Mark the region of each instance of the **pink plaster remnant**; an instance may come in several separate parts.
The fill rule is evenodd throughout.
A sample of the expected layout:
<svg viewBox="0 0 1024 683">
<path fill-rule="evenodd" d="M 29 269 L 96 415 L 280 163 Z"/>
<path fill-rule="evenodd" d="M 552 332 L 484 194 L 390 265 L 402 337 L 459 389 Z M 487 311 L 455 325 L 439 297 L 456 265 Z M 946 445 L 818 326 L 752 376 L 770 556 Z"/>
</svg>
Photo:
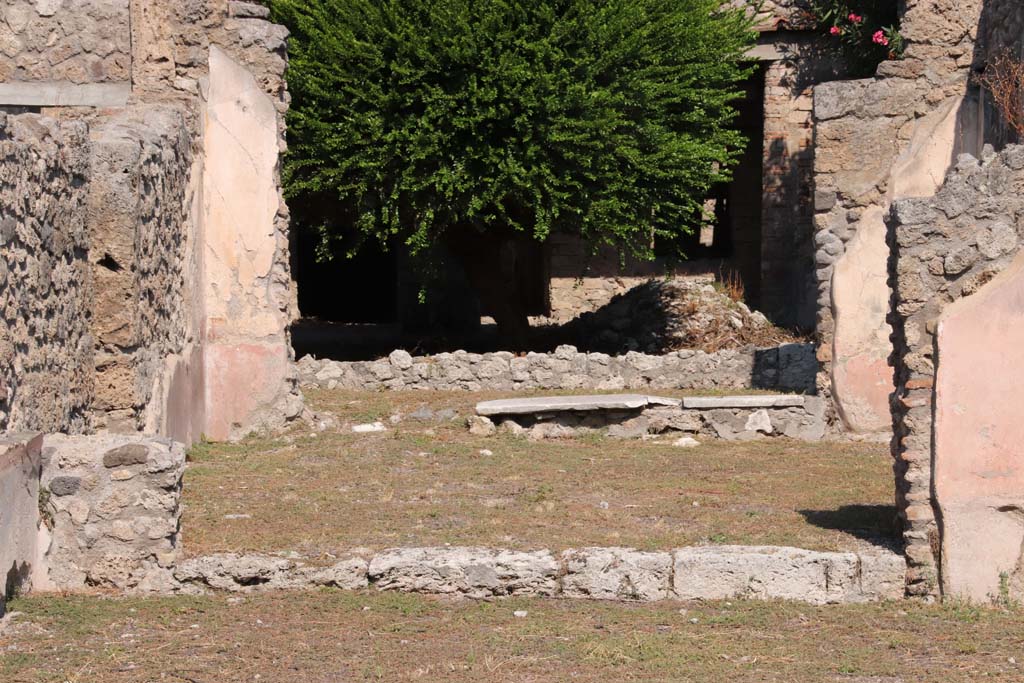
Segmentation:
<svg viewBox="0 0 1024 683">
<path fill-rule="evenodd" d="M 938 365 L 936 385 L 934 478 L 942 535 L 942 585 L 945 594 L 980 601 L 997 597 L 1004 582 L 1020 583 L 1014 575 L 1022 556 L 1024 537 L 1024 420 L 1020 411 L 1024 401 L 1024 251 L 1010 267 L 975 294 L 949 306 L 941 318 L 938 334 Z"/>
<path fill-rule="evenodd" d="M 846 252 L 837 263 L 833 277 L 833 309 L 835 324 L 833 347 L 833 392 L 840 415 L 848 429 L 855 432 L 874 432 L 891 428 L 889 397 L 894 387 L 892 370 L 888 364 L 891 328 L 887 321 L 890 293 L 887 282 L 888 248 L 885 237 L 886 231 L 883 208 L 870 206 L 861 218 L 856 235 L 847 246 Z"/>
<path fill-rule="evenodd" d="M 232 344 L 208 344 L 205 354 L 206 400 L 207 418 L 204 433 L 207 438 L 219 441 L 232 439 L 261 423 L 264 412 L 277 410 L 286 388 L 290 362 L 287 344 L 282 340 L 263 343 Z"/>
</svg>

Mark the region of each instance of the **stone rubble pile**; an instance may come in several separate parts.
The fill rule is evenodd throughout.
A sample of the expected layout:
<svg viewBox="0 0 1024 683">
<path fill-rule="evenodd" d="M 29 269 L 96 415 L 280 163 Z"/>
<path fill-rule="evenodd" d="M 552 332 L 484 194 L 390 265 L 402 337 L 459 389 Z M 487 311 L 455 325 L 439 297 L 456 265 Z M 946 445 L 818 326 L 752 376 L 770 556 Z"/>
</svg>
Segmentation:
<svg viewBox="0 0 1024 683">
<path fill-rule="evenodd" d="M 408 548 L 382 551 L 370 559 L 350 558 L 326 568 L 312 567 L 300 561 L 265 555 L 221 555 L 185 560 L 175 572 L 179 592 L 202 593 L 211 590 L 246 592 L 279 589 L 310 589 L 327 585 L 351 590 L 371 587 L 381 590 L 461 596 L 477 599 L 516 596 L 642 601 L 713 599 L 785 599 L 817 604 L 840 604 L 902 599 L 904 592 L 905 561 L 901 555 L 880 549 L 868 553 L 812 551 L 780 547 L 702 546 L 663 552 L 645 552 L 624 548 L 575 548 L 556 554 L 546 550 L 524 552 L 501 549 L 446 547 Z"/>
<path fill-rule="evenodd" d="M 620 356 L 581 352 L 572 346 L 561 346 L 553 353 L 530 353 L 520 357 L 510 352 L 476 354 L 463 351 L 416 357 L 398 349 L 387 357 L 376 361 L 343 362 L 306 356 L 297 362 L 302 385 L 308 387 L 378 390 L 461 390 L 466 391 L 676 389 L 761 389 L 783 392 L 813 393 L 819 365 L 813 344 L 787 344 L 778 347 L 734 349 L 710 354 L 701 351 L 685 350 L 662 355 L 649 355 L 633 352 Z"/>
<path fill-rule="evenodd" d="M 776 346 L 799 341 L 795 335 L 772 324 L 762 313 L 753 311 L 741 301 L 736 301 L 712 284 L 687 278 L 649 280 L 613 297 L 607 304 L 596 310 L 584 312 L 558 330 L 558 335 L 567 342 L 578 344 L 590 350 L 613 354 L 638 351 L 650 354 L 660 354 L 682 350 L 699 350 L 709 353 L 730 349 Z"/>
</svg>

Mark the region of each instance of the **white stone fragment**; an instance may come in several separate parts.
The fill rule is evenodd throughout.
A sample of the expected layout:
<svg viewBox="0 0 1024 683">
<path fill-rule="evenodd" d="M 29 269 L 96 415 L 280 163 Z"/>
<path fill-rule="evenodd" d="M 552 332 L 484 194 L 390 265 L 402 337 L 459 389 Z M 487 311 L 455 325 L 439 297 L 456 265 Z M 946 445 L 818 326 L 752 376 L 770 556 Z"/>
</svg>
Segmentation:
<svg viewBox="0 0 1024 683">
<path fill-rule="evenodd" d="M 477 415 L 467 418 L 467 422 L 470 434 L 477 436 L 489 437 L 496 433 L 497 428 L 493 422 L 487 417 Z"/>
<path fill-rule="evenodd" d="M 374 423 L 355 425 L 351 428 L 353 433 L 378 433 L 387 431 L 387 427 L 380 421 Z"/>
<path fill-rule="evenodd" d="M 771 419 L 767 410 L 761 409 L 751 414 L 747 420 L 745 427 L 746 431 L 754 432 L 758 432 L 766 434 L 772 434 L 774 430 Z"/>
<path fill-rule="evenodd" d="M 523 398 L 497 400 L 479 403 L 476 407 L 476 412 L 483 416 L 568 412 L 582 412 L 604 410 L 638 410 L 648 406 L 670 406 L 679 407 L 681 402 L 677 399 L 635 394 L 572 396 Z"/>
</svg>

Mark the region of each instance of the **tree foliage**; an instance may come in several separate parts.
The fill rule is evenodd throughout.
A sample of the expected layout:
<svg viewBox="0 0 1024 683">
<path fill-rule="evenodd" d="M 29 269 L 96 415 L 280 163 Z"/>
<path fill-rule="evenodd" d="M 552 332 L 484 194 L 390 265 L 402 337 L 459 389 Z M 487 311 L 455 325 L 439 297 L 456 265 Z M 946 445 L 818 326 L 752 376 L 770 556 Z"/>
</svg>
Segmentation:
<svg viewBox="0 0 1024 683">
<path fill-rule="evenodd" d="M 654 239 L 676 237 L 700 222 L 702 205 L 712 185 L 727 180 L 744 142 L 732 125 L 741 84 L 753 69 L 743 58 L 754 39 L 750 20 L 723 0 L 272 0 L 273 17 L 292 31 L 289 85 L 293 97 L 284 180 L 298 220 L 320 228 L 326 244 L 342 238 L 351 247 L 370 238 L 385 243 L 401 238 L 417 252 L 460 230 L 524 234 L 542 240 L 553 230 L 571 231 L 594 243 L 608 243 L 640 257 L 649 257 Z"/>
</svg>

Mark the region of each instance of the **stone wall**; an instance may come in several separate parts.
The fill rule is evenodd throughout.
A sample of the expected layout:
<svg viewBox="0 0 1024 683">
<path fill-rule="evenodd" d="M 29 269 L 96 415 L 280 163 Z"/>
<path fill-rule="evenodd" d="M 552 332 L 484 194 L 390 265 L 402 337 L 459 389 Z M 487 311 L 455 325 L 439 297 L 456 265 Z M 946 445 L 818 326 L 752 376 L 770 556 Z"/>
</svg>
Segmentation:
<svg viewBox="0 0 1024 683">
<path fill-rule="evenodd" d="M 10 434 L 0 436 L 0 504 L 0 619 L 4 614 L 6 600 L 21 591 L 31 589 L 34 575 L 38 572 L 39 558 L 40 517 L 38 510 L 42 436 L 33 434 Z"/>
<path fill-rule="evenodd" d="M 90 409 L 93 399 L 93 352 L 89 326 L 90 273 L 85 257 L 88 241 L 84 222 L 89 145 L 86 126 L 76 122 L 61 122 L 36 115 L 0 116 L 0 430 L 81 431 L 90 428 Z"/>
<path fill-rule="evenodd" d="M 8 82 L 0 82 L 0 105 L 31 105 L 74 125 L 82 144 L 67 156 L 84 163 L 79 184 L 88 196 L 88 237 L 77 235 L 67 266 L 89 258 L 97 287 L 71 282 L 60 292 L 79 298 L 78 308 L 62 305 L 60 316 L 70 319 L 68 345 L 77 343 L 73 325 L 88 327 L 96 336 L 95 358 L 63 353 L 77 362 L 54 372 L 54 378 L 95 366 L 95 396 L 67 390 L 34 415 L 35 422 L 8 423 L 9 397 L 0 397 L 0 431 L 9 426 L 72 431 L 85 429 L 91 411 L 97 415 L 95 426 L 120 431 L 142 429 L 194 442 L 202 434 L 221 440 L 280 423 L 303 410 L 294 375 L 287 327 L 297 313 L 290 271 L 288 212 L 281 193 L 279 157 L 285 147 L 284 130 L 288 99 L 284 78 L 286 30 L 267 21 L 269 10 L 264 5 L 230 0 L 98 0 L 17 0 L 0 8 L 0 74 L 43 61 L 51 67 L 88 64 L 73 80 L 66 73 L 21 71 Z M 14 217 L 28 222 L 55 210 L 47 190 L 39 201 Z M 46 183 L 35 177 L 20 179 L 16 194 L 35 197 Z M 0 395 L 12 384 L 4 378 L 34 372 L 2 368 L 11 354 L 0 354 Z M 47 420 L 47 413 L 75 400 L 80 417 Z M 40 302 L 47 298 L 35 292 L 21 295 Z M 97 55 L 118 69 L 100 68 Z"/>
<path fill-rule="evenodd" d="M 0 82 L 64 82 L 73 84 L 129 82 L 130 78 L 131 60 L 129 0 L 6 0 L 0 12 Z"/>
<path fill-rule="evenodd" d="M 466 391 L 672 389 L 736 389 L 755 388 L 786 392 L 813 392 L 817 364 L 813 345 L 791 344 L 776 348 L 732 350 L 709 354 L 699 351 L 681 351 L 658 356 L 632 352 L 622 356 L 579 352 L 573 346 L 562 346 L 552 354 L 531 353 L 520 357 L 508 352 L 473 354 L 461 351 L 424 357 L 413 357 L 405 351 L 396 351 L 387 358 L 372 362 L 345 362 L 315 359 L 309 355 L 299 360 L 298 367 L 303 384 L 328 388 L 458 390 Z"/>
<path fill-rule="evenodd" d="M 816 153 L 815 166 L 815 235 L 818 288 L 818 330 L 824 373 L 819 384 L 824 392 L 830 389 L 843 421 L 850 430 L 868 432 L 889 428 L 889 395 L 894 387 L 888 363 L 891 329 L 886 320 L 889 292 L 885 283 L 887 253 L 884 218 L 892 201 L 909 197 L 933 196 L 962 142 L 963 129 L 957 124 L 966 95 L 981 7 L 981 0 L 910 0 L 900 28 L 908 43 L 904 60 L 883 62 L 874 79 L 821 84 L 815 88 Z"/>
<path fill-rule="evenodd" d="M 109 587 L 121 589 L 156 589 L 169 575 L 169 569 L 178 560 L 181 507 L 180 497 L 185 464 L 185 448 L 173 442 L 136 436 L 102 436 L 80 437 L 48 436 L 45 441 L 43 456 L 44 462 L 41 485 L 44 492 L 43 515 L 53 537 L 45 556 L 50 589 L 71 591 L 91 587 Z"/>
<path fill-rule="evenodd" d="M 1024 147 L 1010 147 L 998 156 L 989 148 L 980 161 L 964 154 L 935 198 L 897 201 L 892 211 L 890 276 L 894 289 L 892 315 L 895 331 L 896 398 L 893 404 L 898 505 L 905 521 L 910 590 L 915 594 L 943 594 L 985 600 L 1008 590 L 1016 600 L 1024 596 L 1024 515 L 1024 480 L 1019 452 L 1024 433 L 1018 409 L 1023 399 L 1021 369 L 1024 365 L 1024 281 L 1021 245 L 1024 240 Z"/>
<path fill-rule="evenodd" d="M 204 420 L 203 433 L 216 440 L 237 437 L 255 428 L 278 425 L 303 410 L 291 364 L 292 356 L 287 328 L 298 312 L 290 271 L 289 214 L 281 191 L 279 154 L 285 150 L 285 115 L 289 102 L 285 79 L 287 30 L 266 20 L 270 11 L 261 4 L 223 0 L 189 0 L 178 3 L 132 0 L 133 50 L 133 93 L 146 99 L 179 98 L 194 106 L 203 198 L 201 259 L 202 296 L 192 306 L 204 310 L 201 325 Z"/>
<path fill-rule="evenodd" d="M 169 105 L 137 106 L 101 120 L 94 126 L 88 210 L 89 256 L 95 279 L 92 328 L 96 343 L 97 427 L 133 432 L 146 426 L 146 410 L 162 411 L 161 395 L 167 359 L 182 354 L 196 339 L 188 307 L 196 298 L 197 267 L 189 255 L 194 252 L 195 228 L 192 213 L 195 189 L 191 185 L 192 145 L 182 108 Z"/>
<path fill-rule="evenodd" d="M 831 553 L 779 547 L 711 546 L 682 548 L 669 552 L 643 552 L 627 548 L 576 548 L 561 552 L 455 547 L 397 548 L 383 551 L 368 559 L 352 556 L 327 567 L 310 566 L 301 560 L 263 555 L 222 554 L 185 560 L 175 573 L 182 593 L 200 594 L 215 590 L 243 593 L 278 590 L 315 589 L 327 586 L 343 589 L 395 591 L 465 597 L 487 600 L 512 596 L 649 602 L 664 600 L 790 600 L 816 604 L 860 603 L 902 599 L 902 557 L 890 551 Z"/>
</svg>

